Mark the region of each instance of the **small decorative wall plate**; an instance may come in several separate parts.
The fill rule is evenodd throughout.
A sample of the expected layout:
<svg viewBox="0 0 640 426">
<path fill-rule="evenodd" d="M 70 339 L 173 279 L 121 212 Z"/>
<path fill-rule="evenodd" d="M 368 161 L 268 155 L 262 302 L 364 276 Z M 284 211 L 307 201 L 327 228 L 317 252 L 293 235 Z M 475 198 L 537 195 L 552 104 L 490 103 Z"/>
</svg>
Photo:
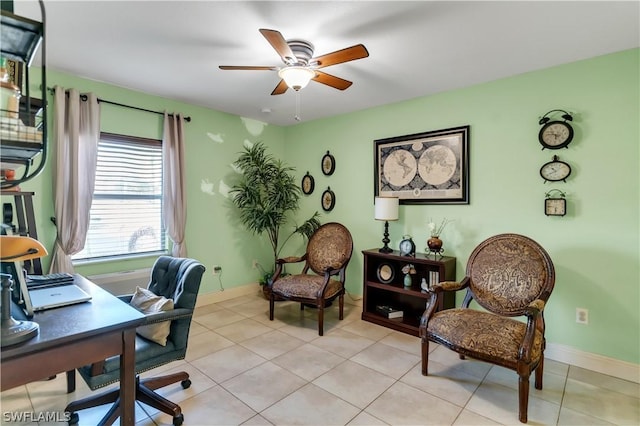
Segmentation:
<svg viewBox="0 0 640 426">
<path fill-rule="evenodd" d="M 321 201 L 323 210 L 329 212 L 327 211 L 331 211 L 334 208 L 335 204 L 335 195 L 333 191 L 332 192 L 329 186 L 324 192 L 323 192 Z"/>
<path fill-rule="evenodd" d="M 314 178 L 307 172 L 305 176 L 302 179 L 301 184 L 301 188 L 304 194 L 308 195 L 312 193 L 314 190 L 315 185 Z"/>
<path fill-rule="evenodd" d="M 323 156 L 321 164 L 322 168 L 323 174 L 328 176 L 333 174 L 335 170 L 335 158 L 331 155 L 329 151 L 328 150 L 324 156 Z"/>
<path fill-rule="evenodd" d="M 384 284 L 388 284 L 392 282 L 395 276 L 395 271 L 392 265 L 388 263 L 382 263 L 378 266 L 377 273 L 377 277 L 380 282 Z"/>
</svg>

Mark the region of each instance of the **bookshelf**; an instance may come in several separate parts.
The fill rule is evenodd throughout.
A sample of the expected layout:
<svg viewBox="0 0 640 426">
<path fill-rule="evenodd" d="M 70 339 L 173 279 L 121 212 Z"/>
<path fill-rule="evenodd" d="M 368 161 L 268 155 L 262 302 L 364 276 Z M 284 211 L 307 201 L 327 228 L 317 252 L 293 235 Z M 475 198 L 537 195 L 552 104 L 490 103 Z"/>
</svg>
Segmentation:
<svg viewBox="0 0 640 426">
<path fill-rule="evenodd" d="M 430 296 L 420 288 L 423 277 L 428 284 L 430 279 L 439 281 L 454 281 L 456 277 L 456 258 L 448 256 L 436 256 L 432 254 L 418 253 L 414 256 L 401 256 L 399 252 L 381 253 L 376 248 L 362 251 L 364 257 L 363 288 L 363 306 L 362 319 L 374 323 L 413 335 L 418 336 L 418 330 L 419 322 Z M 451 292 L 438 297 L 438 310 L 451 308 L 455 306 L 455 295 Z M 389 318 L 379 312 L 379 306 L 388 306 L 403 312 L 403 316 L 399 318 Z M 413 265 L 410 286 L 405 286 L 405 275 L 401 270 L 409 265 Z"/>
</svg>

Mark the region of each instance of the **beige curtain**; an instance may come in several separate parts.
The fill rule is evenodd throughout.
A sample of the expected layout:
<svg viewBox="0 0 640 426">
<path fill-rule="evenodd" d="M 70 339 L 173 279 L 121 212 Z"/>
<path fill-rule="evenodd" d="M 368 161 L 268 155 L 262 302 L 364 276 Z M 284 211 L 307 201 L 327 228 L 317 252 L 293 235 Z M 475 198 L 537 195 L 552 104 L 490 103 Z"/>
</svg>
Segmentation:
<svg viewBox="0 0 640 426">
<path fill-rule="evenodd" d="M 186 198 L 184 168 L 184 119 L 182 114 L 169 114 L 164 112 L 163 151 L 163 219 L 167 232 L 173 243 L 172 255 L 176 257 L 187 257 L 187 251 L 184 240 L 186 219 Z"/>
<path fill-rule="evenodd" d="M 67 94 L 63 88 L 56 86 L 54 90 L 54 132 L 53 136 L 56 149 L 56 161 L 53 165 L 53 177 L 54 209 L 57 231 L 56 241 L 50 268 L 50 272 L 74 272 L 71 256 L 84 248 L 87 230 L 89 225 L 90 211 L 94 189 L 98 145 L 100 134 L 100 109 L 97 97 L 93 94 L 80 95 L 76 89 L 69 89 Z"/>
</svg>

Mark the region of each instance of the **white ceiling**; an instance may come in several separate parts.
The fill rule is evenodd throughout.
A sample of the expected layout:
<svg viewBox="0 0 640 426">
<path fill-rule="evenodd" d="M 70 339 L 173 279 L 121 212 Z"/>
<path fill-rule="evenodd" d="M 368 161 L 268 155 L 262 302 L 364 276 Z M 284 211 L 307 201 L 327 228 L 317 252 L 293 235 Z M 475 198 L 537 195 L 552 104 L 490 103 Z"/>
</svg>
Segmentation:
<svg viewBox="0 0 640 426">
<path fill-rule="evenodd" d="M 285 38 L 306 39 L 314 44 L 316 56 L 361 43 L 365 45 L 371 55 L 367 58 L 325 68 L 326 72 L 354 82 L 346 91 L 340 91 L 313 81 L 300 92 L 302 122 L 446 91 L 640 46 L 640 1 L 543 1 L 523 2 L 501 1 L 304 1 L 69 1 L 45 0 L 47 68 L 279 125 L 294 125 L 296 98 L 292 89 L 279 96 L 269 95 L 280 79 L 275 71 L 221 71 L 217 65 L 283 65 L 278 55 L 257 29 L 263 28 L 279 30 Z M 14 3 L 15 14 L 42 21 L 38 3 L 32 0 L 19 0 Z"/>
</svg>

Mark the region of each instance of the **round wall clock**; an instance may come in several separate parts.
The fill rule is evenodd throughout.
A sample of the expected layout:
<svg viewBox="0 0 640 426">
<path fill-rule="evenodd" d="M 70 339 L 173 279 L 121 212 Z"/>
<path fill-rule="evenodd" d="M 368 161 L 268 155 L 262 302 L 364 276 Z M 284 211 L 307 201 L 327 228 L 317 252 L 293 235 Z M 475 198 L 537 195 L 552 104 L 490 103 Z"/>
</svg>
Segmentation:
<svg viewBox="0 0 640 426">
<path fill-rule="evenodd" d="M 315 185 L 314 178 L 307 172 L 305 176 L 302 179 L 301 184 L 301 188 L 304 194 L 308 195 L 312 193 L 314 190 Z"/>
<path fill-rule="evenodd" d="M 321 163 L 323 174 L 327 176 L 332 175 L 335 170 L 335 158 L 331 155 L 329 151 L 327 151 L 325 155 L 323 157 Z"/>
<path fill-rule="evenodd" d="M 327 211 L 331 211 L 334 208 L 335 204 L 335 195 L 333 191 L 332 192 L 329 186 L 324 192 L 323 192 L 321 201 L 323 210 L 329 212 Z"/>
<path fill-rule="evenodd" d="M 566 178 L 571 174 L 571 168 L 569 164 L 563 161 L 559 160 L 557 155 L 554 155 L 552 161 L 546 163 L 541 167 L 540 172 L 541 177 L 546 181 L 556 182 L 558 181 L 562 181 L 566 182 Z"/>
<path fill-rule="evenodd" d="M 573 120 L 573 118 L 570 114 L 563 110 L 552 110 L 540 119 L 539 124 L 543 126 L 539 132 L 538 139 L 543 148 L 552 149 L 568 148 L 569 143 L 571 143 L 574 135 L 574 131 L 572 127 L 568 122 Z M 563 112 L 562 118 L 566 121 L 552 120 L 548 115 L 554 112 Z"/>
<path fill-rule="evenodd" d="M 388 263 L 381 263 L 377 269 L 377 277 L 380 282 L 384 284 L 388 284 L 392 282 L 395 276 L 395 271 L 392 265 Z"/>
</svg>

